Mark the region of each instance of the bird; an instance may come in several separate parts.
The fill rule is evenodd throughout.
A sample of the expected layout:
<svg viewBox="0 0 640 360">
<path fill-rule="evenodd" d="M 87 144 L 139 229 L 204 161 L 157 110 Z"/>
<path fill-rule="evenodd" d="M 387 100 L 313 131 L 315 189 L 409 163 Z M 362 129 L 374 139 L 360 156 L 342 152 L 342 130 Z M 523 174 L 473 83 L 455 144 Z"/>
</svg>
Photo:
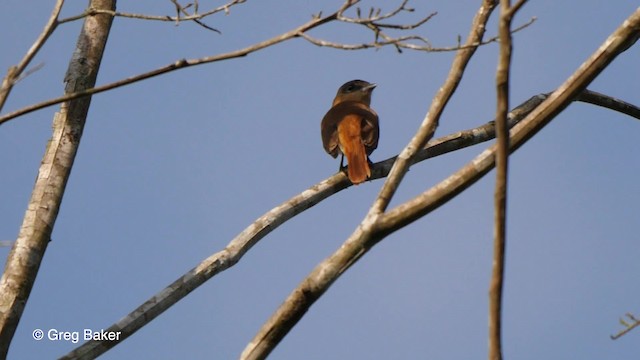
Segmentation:
<svg viewBox="0 0 640 360">
<path fill-rule="evenodd" d="M 339 171 L 344 169 L 343 162 L 346 155 L 348 165 L 347 170 L 348 179 L 356 186 L 368 179 L 371 175 L 369 155 L 377 148 L 379 137 L 379 121 L 377 113 L 370 107 L 372 92 L 377 85 L 363 80 L 353 80 L 345 83 L 338 90 L 331 107 L 321 121 L 321 136 L 325 151 L 334 158 L 342 154 Z"/>
</svg>

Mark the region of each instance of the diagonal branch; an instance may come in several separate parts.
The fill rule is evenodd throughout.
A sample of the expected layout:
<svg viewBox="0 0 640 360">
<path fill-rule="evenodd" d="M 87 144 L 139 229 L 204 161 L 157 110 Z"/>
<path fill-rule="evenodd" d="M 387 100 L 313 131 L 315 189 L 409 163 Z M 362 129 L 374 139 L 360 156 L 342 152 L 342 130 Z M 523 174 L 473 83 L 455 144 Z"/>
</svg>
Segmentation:
<svg viewBox="0 0 640 360">
<path fill-rule="evenodd" d="M 389 234 L 414 221 L 452 198 L 487 173 L 495 164 L 495 145 L 483 152 L 466 166 L 430 190 L 386 213 L 375 213 L 375 210 L 383 211 L 385 207 L 374 204 L 371 211 L 338 250 L 319 264 L 314 269 L 285 300 L 246 347 L 241 355 L 241 359 L 264 359 L 288 332 L 302 317 L 310 307 L 343 273 L 377 243 Z M 640 31 L 640 9 L 637 9 L 605 42 L 572 76 L 535 109 L 519 124 L 514 127 L 510 150 L 514 151 L 523 144 L 562 111 L 632 40 Z M 400 155 L 388 177 L 397 174 L 398 162 L 407 160 L 403 153 L 417 151 L 414 149 L 404 150 Z M 380 201 L 383 205 L 388 204 L 388 198 Z"/>
<path fill-rule="evenodd" d="M 379 194 L 369 214 L 383 213 L 387 207 L 412 162 L 417 151 L 423 147 L 435 132 L 441 115 L 446 105 L 459 85 L 466 66 L 477 48 L 472 46 L 458 51 L 445 82 L 432 102 L 428 112 L 416 134 L 398 156 L 397 160 Z M 475 16 L 469 35 L 466 42 L 469 45 L 481 42 L 486 29 L 486 24 L 495 6 L 494 0 L 485 0 Z"/>
<path fill-rule="evenodd" d="M 106 331 L 121 331 L 120 341 L 124 340 L 211 278 L 238 263 L 247 252 L 264 237 L 298 214 L 352 185 L 343 172 L 338 172 L 265 213 L 240 233 L 222 250 L 210 256 L 164 289 L 156 294 L 118 322 L 110 326 Z M 430 141 L 415 157 L 415 163 L 494 139 L 495 135 L 495 122 L 491 121 L 481 126 L 462 131 Z M 640 108 L 608 96 L 585 90 L 584 95 L 590 99 L 590 103 L 621 112 L 640 120 Z M 107 351 L 118 343 L 111 341 L 97 341 L 91 340 L 65 355 L 65 359 L 93 358 Z M 531 98 L 509 113 L 509 126 L 513 127 L 548 97 L 546 93 Z M 389 172 L 397 156 L 375 163 L 372 169 L 372 179 L 384 178 Z"/>
<path fill-rule="evenodd" d="M 609 36 L 596 52 L 579 67 L 574 74 L 570 77 L 557 89 L 549 95 L 543 95 L 546 99 L 530 113 L 519 123 L 511 129 L 510 144 L 510 151 L 513 152 L 539 131 L 572 101 L 581 101 L 593 103 L 599 98 L 600 94 L 583 90 L 624 48 L 640 34 L 640 7 L 613 33 Z M 435 209 L 466 188 L 471 185 L 494 167 L 495 145 L 486 150 L 461 169 L 437 185 L 411 200 L 406 202 L 387 212 L 379 222 L 380 231 L 384 234 L 393 232 L 415 221 Z M 639 114 L 637 110 L 626 108 L 629 104 L 609 98 L 601 101 L 597 105 L 611 108 L 637 118 Z"/>
<path fill-rule="evenodd" d="M 92 95 L 144 80 L 177 70 L 208 63 L 242 57 L 267 47 L 272 46 L 290 39 L 297 37 L 299 32 L 304 32 L 316 27 L 334 20 L 337 16 L 337 12 L 324 18 L 316 18 L 294 29 L 275 37 L 242 49 L 222 54 L 189 60 L 185 59 L 178 60 L 173 63 L 157 69 L 108 84 L 68 94 L 20 109 L 4 115 L 0 117 L 0 125 L 12 119 L 40 109 L 60 103 Z"/>
<path fill-rule="evenodd" d="M 151 71 L 120 80 L 115 82 L 73 93 L 66 94 L 60 97 L 48 100 L 22 108 L 0 116 L 0 125 L 14 118 L 60 103 L 84 97 L 103 92 L 161 75 L 170 72 L 198 65 L 236 58 L 246 56 L 257 51 L 286 41 L 295 38 L 300 37 L 308 31 L 317 27 L 336 20 L 340 14 L 358 2 L 351 0 L 346 0 L 337 12 L 325 17 L 317 16 L 306 23 L 299 26 L 287 32 L 266 40 L 241 49 L 222 54 L 214 55 L 196 59 L 182 59 Z M 104 11 L 103 13 L 113 15 L 113 11 Z M 383 45 L 397 45 L 392 42 Z"/>
<path fill-rule="evenodd" d="M 622 318 L 620 318 L 620 322 L 624 327 L 624 329 L 620 331 L 616 334 L 609 337 L 613 340 L 616 340 L 621 337 L 640 325 L 640 319 L 636 318 L 633 314 L 629 313 L 624 314 L 626 315 L 627 319 L 631 321 L 631 323 L 629 323 Z"/>
<path fill-rule="evenodd" d="M 7 74 L 0 85 L 0 111 L 1 111 L 15 83 L 19 80 L 21 75 L 43 45 L 59 24 L 58 17 L 64 3 L 64 0 L 57 0 L 51 15 L 42 32 L 20 62 L 19 64 L 9 69 Z"/>
<path fill-rule="evenodd" d="M 470 48 L 458 51 L 447 79 L 434 100 L 428 113 L 416 135 L 399 155 L 379 195 L 362 222 L 340 249 L 317 266 L 312 272 L 288 297 L 267 322 L 262 327 L 241 354 L 240 358 L 245 360 L 262 359 L 267 356 L 302 317 L 308 309 L 329 287 L 336 279 L 381 239 L 377 230 L 377 221 L 386 208 L 417 152 L 424 147 L 435 131 L 441 113 L 459 83 L 465 68 L 476 48 Z M 491 0 L 485 0 L 478 11 L 472 25 L 467 43 L 476 43 L 482 40 L 487 22 L 496 4 Z"/>
</svg>

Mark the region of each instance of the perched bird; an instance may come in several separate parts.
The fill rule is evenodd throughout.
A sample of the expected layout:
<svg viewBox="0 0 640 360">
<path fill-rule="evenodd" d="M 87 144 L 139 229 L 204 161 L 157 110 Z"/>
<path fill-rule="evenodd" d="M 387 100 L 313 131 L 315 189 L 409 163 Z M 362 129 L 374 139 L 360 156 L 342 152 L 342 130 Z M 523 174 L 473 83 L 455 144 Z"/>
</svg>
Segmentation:
<svg viewBox="0 0 640 360">
<path fill-rule="evenodd" d="M 377 148 L 379 136 L 379 126 L 378 115 L 370 106 L 372 92 L 377 85 L 361 80 L 353 80 L 346 83 L 339 88 L 331 108 L 322 119 L 321 126 L 321 133 L 323 145 L 326 152 L 335 158 L 341 153 L 340 171 L 343 169 L 343 161 L 345 155 L 348 163 L 347 173 L 351 182 L 356 185 L 361 183 L 371 176 L 368 156 Z"/>
</svg>

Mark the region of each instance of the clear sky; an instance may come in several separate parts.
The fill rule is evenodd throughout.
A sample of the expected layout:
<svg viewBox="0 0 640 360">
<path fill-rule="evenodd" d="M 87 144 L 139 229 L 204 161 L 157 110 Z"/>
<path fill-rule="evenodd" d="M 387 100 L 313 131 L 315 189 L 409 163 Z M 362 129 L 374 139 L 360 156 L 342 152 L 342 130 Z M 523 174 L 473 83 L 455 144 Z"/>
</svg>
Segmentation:
<svg viewBox="0 0 640 360">
<path fill-rule="evenodd" d="M 393 48 L 350 52 L 316 47 L 299 38 L 242 58 L 190 68 L 95 96 L 56 226 L 8 357 L 12 359 L 47 359 L 64 355 L 78 345 L 67 341 L 33 340 L 33 329 L 72 331 L 107 328 L 225 244 L 263 213 L 334 173 L 339 164 L 322 150 L 319 125 L 337 89 L 344 82 L 358 78 L 377 83 L 372 105 L 381 118 L 381 139 L 372 161 L 379 161 L 398 153 L 416 130 L 449 69 L 453 53 L 396 52 Z M 630 311 L 640 316 L 639 256 L 640 170 L 639 120 L 579 102 L 570 107 L 511 157 L 503 351 L 511 359 L 636 359 L 640 329 L 614 342 L 608 336 L 622 329 L 617 319 Z M 273 352 L 272 359 L 483 359 L 487 352 L 487 295 L 491 266 L 493 172 L 431 215 L 388 237 L 338 280 Z M 249 252 L 236 266 L 218 275 L 121 344 L 104 355 L 103 359 L 234 359 L 295 286 L 322 260 L 340 246 L 361 220 L 383 183 L 379 179 L 338 193 L 276 229 Z M 206 22 L 222 31 L 222 36 L 186 22 L 182 25 L 117 18 L 113 25 L 97 82 L 104 84 L 159 67 L 182 58 L 197 58 L 241 48 L 294 28 L 318 12 L 331 13 L 342 1 L 291 0 L 278 2 L 250 1 Z M 531 1 L 514 20 L 517 26 L 536 16 L 537 22 L 514 37 L 512 104 L 559 86 L 638 5 L 636 1 Z M 57 109 L 53 106 L 0 126 L 0 241 L 16 238 Z M 496 43 L 479 49 L 441 121 L 437 136 L 481 125 L 495 116 Z M 45 66 L 17 84 L 4 112 L 61 95 L 63 77 L 82 22 L 62 24 L 33 63 Z M 13 1 L 0 4 L 0 70 L 17 63 L 42 29 L 54 2 Z M 439 14 L 417 31 L 437 46 L 453 46 L 459 34 L 465 37 L 480 1 L 414 1 L 415 12 L 401 17 L 410 22 L 437 10 Z M 393 203 L 405 201 L 445 178 L 489 145 L 485 144 L 420 163 L 411 169 Z M 619 57 L 589 88 L 640 105 L 639 44 Z M 368 32 L 341 24 L 330 24 L 310 34 L 332 40 L 352 43 L 372 40 Z M 119 1 L 119 11 L 164 15 L 173 14 L 170 1 Z M 62 16 L 80 14 L 86 1 L 68 1 Z M 494 15 L 487 31 L 490 37 L 498 32 Z M 220 2 L 199 1 L 203 10 Z M 398 2 L 384 1 L 386 11 Z M 0 254 L 4 260 L 10 249 L 3 247 Z"/>
</svg>

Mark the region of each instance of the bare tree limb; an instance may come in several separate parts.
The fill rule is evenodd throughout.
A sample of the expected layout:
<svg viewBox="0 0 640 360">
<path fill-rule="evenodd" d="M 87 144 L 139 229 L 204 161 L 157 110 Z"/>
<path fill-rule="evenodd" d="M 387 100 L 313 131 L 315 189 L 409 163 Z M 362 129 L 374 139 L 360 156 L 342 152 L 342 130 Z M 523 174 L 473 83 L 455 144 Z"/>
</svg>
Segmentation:
<svg viewBox="0 0 640 360">
<path fill-rule="evenodd" d="M 177 14 L 176 17 L 176 26 L 179 25 L 180 19 L 181 19 L 180 14 L 181 13 L 188 17 L 192 15 L 187 12 L 186 8 L 179 4 L 180 3 L 176 0 L 170 0 L 176 7 Z M 198 19 L 193 19 L 194 22 L 199 25 L 208 30 L 214 31 L 215 32 L 221 35 L 220 31 L 205 24 L 201 21 Z M 197 12 L 197 8 L 196 6 L 196 10 Z"/>
<path fill-rule="evenodd" d="M 354 44 L 345 44 L 316 38 L 306 33 L 299 34 L 304 39 L 315 45 L 323 47 L 327 47 L 345 50 L 355 50 L 373 48 L 378 48 L 383 46 L 392 45 L 401 53 L 401 49 L 408 49 L 416 51 L 437 52 L 446 52 L 457 51 L 463 49 L 475 48 L 499 41 L 499 36 L 490 37 L 477 43 L 469 44 L 458 44 L 454 46 L 434 47 L 428 39 L 424 37 L 415 35 L 396 37 L 389 36 L 381 31 L 377 32 L 376 27 L 380 28 L 385 27 L 391 27 L 395 25 L 376 24 L 376 26 L 366 26 L 371 29 L 377 34 L 373 42 Z M 538 18 L 532 17 L 529 21 L 512 30 L 512 33 L 516 33 L 526 28 L 534 23 Z M 430 19 L 438 13 L 433 13 L 422 19 L 425 21 Z M 384 40 L 379 40 L 380 36 Z"/>
<path fill-rule="evenodd" d="M 577 96 L 576 100 L 579 101 L 607 108 L 616 111 L 620 112 L 635 118 L 640 118 L 640 109 L 634 105 L 621 100 L 598 93 L 594 91 L 584 91 Z"/>
<path fill-rule="evenodd" d="M 397 160 L 379 194 L 370 212 L 371 215 L 378 214 L 384 212 L 396 191 L 401 181 L 412 162 L 416 152 L 420 150 L 434 134 L 438 125 L 439 119 L 446 105 L 459 85 L 466 66 L 478 47 L 469 47 L 458 51 L 445 82 L 432 102 L 427 114 L 415 135 L 399 155 Z M 485 0 L 476 14 L 467 39 L 466 44 L 469 45 L 481 42 L 486 29 L 486 24 L 496 4 L 495 0 Z"/>
<path fill-rule="evenodd" d="M 55 29 L 59 23 L 58 18 L 65 0 L 57 0 L 51 15 L 42 32 L 28 51 L 18 65 L 9 68 L 8 72 L 0 86 L 0 111 L 1 111 L 15 83 L 20 79 L 21 75 L 26 68 Z"/>
<path fill-rule="evenodd" d="M 254 44 L 248 47 L 227 53 L 189 60 L 183 59 L 151 71 L 124 79 L 108 84 L 68 94 L 32 105 L 23 108 L 0 116 L 0 125 L 12 119 L 40 109 L 60 103 L 92 95 L 137 82 L 170 72 L 198 65 L 241 57 L 257 51 L 297 37 L 306 32 L 321 25 L 328 23 L 337 19 L 339 14 L 358 2 L 353 0 L 346 0 L 339 10 L 331 15 L 324 17 L 317 16 L 308 22 L 296 28 L 277 36 L 259 43 Z"/>
<path fill-rule="evenodd" d="M 624 48 L 640 34 L 640 7 L 615 31 L 611 34 L 594 54 L 577 69 L 575 73 L 553 92 L 537 107 L 521 122 L 517 124 L 511 129 L 510 144 L 511 153 L 516 150 L 550 121 L 572 101 L 578 100 L 592 103 L 600 94 L 594 92 L 581 96 L 579 92 L 583 90 Z M 383 234 L 390 233 L 401 228 L 425 215 L 463 190 L 474 183 L 494 166 L 495 145 L 486 150 L 464 167 L 437 185 L 411 200 L 387 212 L 381 220 L 379 225 Z M 630 110 L 620 104 L 616 104 L 614 109 L 639 119 L 637 110 Z M 603 100 L 598 105 L 608 107 L 613 102 L 609 100 Z"/>
<path fill-rule="evenodd" d="M 616 334 L 610 336 L 612 340 L 616 340 L 629 332 L 640 325 L 640 319 L 635 318 L 634 314 L 628 313 L 624 314 L 626 315 L 627 319 L 631 321 L 631 323 L 629 323 L 622 318 L 621 317 L 619 321 L 625 328 Z"/>
<path fill-rule="evenodd" d="M 496 79 L 497 102 L 496 113 L 496 179 L 494 195 L 494 237 L 492 271 L 489 289 L 489 342 L 488 356 L 489 360 L 502 360 L 501 326 L 502 310 L 502 299 L 504 279 L 506 236 L 507 197 L 508 179 L 509 139 L 508 113 L 509 109 L 509 86 L 512 48 L 511 25 L 513 17 L 518 8 L 527 0 L 521 1 L 512 8 L 509 0 L 501 0 L 499 25 L 500 49 Z"/>
<path fill-rule="evenodd" d="M 209 279 L 234 265 L 261 239 L 291 218 L 336 193 L 352 185 L 343 172 L 338 172 L 265 213 L 235 237 L 223 250 L 212 255 L 116 323 L 110 326 L 107 330 L 121 332 L 120 342 L 127 338 Z M 435 140 L 427 145 L 420 153 L 421 157 L 420 161 L 493 139 L 494 129 L 494 122 L 492 121 L 480 127 L 460 132 Z M 78 347 L 68 354 L 62 359 L 90 359 L 98 356 L 118 344 L 113 341 L 96 341 L 92 340 Z M 513 126 L 544 100 L 545 96 L 541 95 L 530 99 L 512 113 Z M 372 171 L 372 179 L 386 177 L 396 157 L 392 157 L 374 165 Z"/>
<path fill-rule="evenodd" d="M 419 36 L 403 36 L 383 41 L 375 40 L 374 42 L 354 44 L 348 44 L 338 43 L 316 38 L 304 33 L 300 33 L 300 37 L 315 45 L 323 47 L 327 47 L 345 50 L 356 50 L 372 48 L 379 48 L 384 46 L 393 45 L 399 48 L 406 48 L 414 50 L 431 51 L 432 48 L 427 39 Z M 417 40 L 426 44 L 422 46 L 408 43 L 409 40 Z"/>
<path fill-rule="evenodd" d="M 225 249 L 227 253 L 222 255 L 227 256 L 226 263 L 219 257 L 206 264 L 204 263 L 194 269 L 192 274 L 190 273 L 194 278 L 193 282 L 190 282 L 191 285 L 196 285 L 192 288 L 190 288 L 183 283 L 174 283 L 175 287 L 167 290 L 172 290 L 178 293 L 185 293 L 180 296 L 183 297 L 185 296 L 196 287 L 197 287 L 196 283 L 201 280 L 201 277 L 205 277 L 210 275 L 206 273 L 219 264 L 223 264 L 225 267 L 215 273 L 223 270 L 236 263 L 245 252 L 262 237 L 268 233 L 288 218 L 284 217 L 276 217 L 274 222 L 273 217 L 266 220 L 269 220 L 264 223 L 265 227 L 261 228 L 258 226 L 251 232 L 256 231 L 259 236 L 258 238 L 251 237 L 249 242 L 251 246 L 245 247 L 241 247 L 245 245 L 235 244 Z M 313 192 L 305 194 L 307 199 L 303 199 L 302 203 L 292 203 L 290 208 L 284 208 L 277 213 L 283 214 L 287 214 L 287 216 L 291 217 L 307 208 L 305 204 L 312 204 L 309 207 L 322 200 L 322 199 L 318 197 L 317 198 L 318 194 Z M 343 174 L 340 173 L 335 175 L 325 181 L 334 181 L 334 182 L 326 184 L 326 188 L 328 188 L 332 191 L 336 192 L 348 186 L 345 182 L 345 178 Z M 376 236 L 376 234 L 372 235 L 375 242 L 379 241 L 390 229 L 382 227 L 380 229 L 374 228 L 378 226 L 374 224 L 373 227 L 373 231 L 378 231 L 382 229 Z M 158 315 L 156 314 L 154 315 L 152 311 L 147 313 L 138 313 L 139 318 L 137 319 L 146 318 L 140 321 L 146 321 L 147 314 L 152 318 Z M 340 273 L 348 268 L 358 258 L 343 258 L 349 262 L 344 263 L 347 264 Z M 423 151 L 418 151 L 411 160 L 411 164 L 412 163 L 416 162 L 422 152 Z M 436 145 L 449 144 L 456 140 L 461 138 L 451 138 L 451 142 L 448 141 L 444 142 L 440 142 Z M 358 250 L 359 257 L 363 255 L 368 249 L 366 248 L 362 248 Z M 78 98 L 88 96 L 94 92 L 90 93 L 87 93 L 77 97 Z M 637 31 L 638 27 L 637 23 L 635 23 L 635 35 L 637 38 Z M 389 218 L 384 217 L 380 217 L 379 220 L 385 220 Z M 627 108 L 628 111 L 637 111 L 637 107 L 635 110 Z M 327 286 L 331 284 L 335 280 L 331 280 Z M 627 40 L 626 47 L 630 46 Z M 58 113 L 56 116 L 56 121 L 58 121 Z M 310 191 L 316 190 L 312 188 L 307 191 Z M 209 278 L 216 274 L 214 273 L 207 278 Z M 618 54 L 621 48 L 617 48 Z M 50 223 L 50 227 L 52 227 L 54 223 Z M 87 98 L 86 101 L 88 102 L 91 98 Z M 521 142 L 525 142 L 527 138 L 523 138 L 525 139 Z M 151 306 L 155 306 L 157 304 L 150 304 Z M 377 165 L 375 168 L 376 169 L 380 168 Z M 4 284 L 4 276 L 3 278 L 2 284 Z M 159 314 L 165 310 L 163 310 L 157 313 Z M 69 135 L 78 135 L 77 133 Z M 326 287 L 320 294 L 326 290 Z M 73 107 L 69 104 L 69 108 Z M 46 211 L 50 211 L 50 209 L 46 209 Z M 2 292 L 2 296 L 4 296 L 4 292 Z M 67 106 L 66 103 L 63 108 Z M 79 136 L 78 139 L 74 139 L 79 141 Z M 611 102 L 618 104 L 617 102 Z M 243 55 L 237 55 L 240 56 L 245 56 Z M 46 244 L 44 246 L 46 249 Z M 201 281 L 203 282 L 207 279 Z M 487 132 L 484 133 L 488 133 L 488 128 Z M 54 210 L 57 212 L 57 209 Z M 44 252 L 44 249 L 41 251 Z M 620 108 L 624 108 L 623 106 Z M 252 226 L 256 224 L 254 223 Z M 54 218 L 55 221 L 55 215 Z"/>
<path fill-rule="evenodd" d="M 483 176 L 495 165 L 495 145 L 479 154 L 473 161 L 439 184 L 415 198 L 384 213 L 384 206 L 376 205 L 388 203 L 388 199 L 377 200 L 368 214 L 347 240 L 330 256 L 319 264 L 314 269 L 285 300 L 243 351 L 240 359 L 264 359 L 295 324 L 299 321 L 309 308 L 329 287 L 334 281 L 378 242 L 394 231 L 416 220 L 438 206 L 449 200 Z M 637 9 L 605 42 L 572 76 L 535 109 L 520 123 L 514 127 L 510 150 L 514 151 L 531 137 L 565 108 L 630 42 L 640 31 L 640 9 Z M 404 149 L 390 173 L 386 184 L 390 182 L 392 175 L 398 177 L 399 162 L 407 161 Z"/>
<path fill-rule="evenodd" d="M 270 210 L 256 220 L 239 234 L 222 250 L 213 254 L 116 323 L 111 325 L 106 331 L 121 331 L 121 341 L 127 338 L 211 278 L 236 264 L 256 243 L 290 219 L 334 194 L 352 185 L 343 172 L 338 172 Z M 495 135 L 495 121 L 491 121 L 481 126 L 462 131 L 430 141 L 414 158 L 415 163 L 494 139 Z M 584 94 L 590 99 L 590 103 L 621 112 L 640 120 L 640 108 L 605 95 L 585 90 Z M 92 340 L 81 345 L 62 358 L 67 359 L 93 359 L 118 344 L 112 341 L 96 341 Z M 534 96 L 509 113 L 509 126 L 513 127 L 548 97 L 547 93 Z M 389 172 L 397 157 L 395 156 L 372 165 L 372 179 L 384 178 Z"/>
<path fill-rule="evenodd" d="M 90 7 L 88 8 L 81 14 L 69 17 L 59 20 L 59 24 L 75 21 L 85 17 L 100 14 L 107 14 L 115 17 L 119 17 L 143 20 L 174 22 L 178 23 L 188 21 L 200 20 L 214 14 L 223 12 L 228 16 L 231 7 L 246 2 L 246 0 L 234 0 L 203 13 L 197 13 L 197 10 L 194 14 L 182 17 L 178 15 L 179 16 L 154 15 L 140 14 L 112 11 L 113 10 L 97 9 Z"/>
<path fill-rule="evenodd" d="M 10 344 L 28 299 L 51 235 L 84 126 L 91 98 L 83 99 L 62 104 L 59 112 L 55 114 L 53 124 L 53 134 L 47 146 L 17 240 L 14 244 L 8 257 L 0 282 L 0 358 L 6 358 Z M 66 85 L 65 92 L 72 93 L 94 86 L 113 17 L 106 15 L 97 15 L 86 18 L 65 78 Z M 115 9 L 115 0 L 91 0 L 92 5 L 98 8 Z"/>
<path fill-rule="evenodd" d="M 380 238 L 377 231 L 377 220 L 386 208 L 417 152 L 426 145 L 427 141 L 432 137 L 443 109 L 458 85 L 464 70 L 476 48 L 470 48 L 458 51 L 447 79 L 433 101 L 428 113 L 415 136 L 400 154 L 391 170 L 385 183 L 376 200 L 360 225 L 340 249 L 317 266 L 312 272 L 288 297 L 267 322 L 262 327 L 241 354 L 240 358 L 244 360 L 264 359 L 302 317 L 308 309 L 329 287 L 337 278 L 370 249 Z M 466 43 L 476 43 L 481 41 L 485 31 L 485 26 L 495 5 L 494 0 L 485 0 L 476 14 Z"/>
</svg>

